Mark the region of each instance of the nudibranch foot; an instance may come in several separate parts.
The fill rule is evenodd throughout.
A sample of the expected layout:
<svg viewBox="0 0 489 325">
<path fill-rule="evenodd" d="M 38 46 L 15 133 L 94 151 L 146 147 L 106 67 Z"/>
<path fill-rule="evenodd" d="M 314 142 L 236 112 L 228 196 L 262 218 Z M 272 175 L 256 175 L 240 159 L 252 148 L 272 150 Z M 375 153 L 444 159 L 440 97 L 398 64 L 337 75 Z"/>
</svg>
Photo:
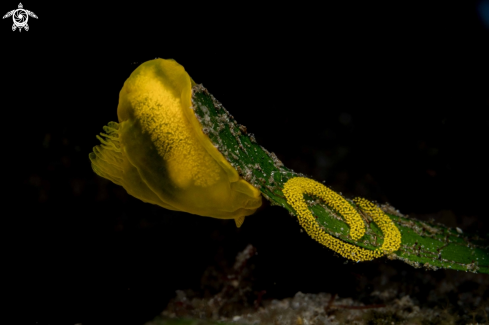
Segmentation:
<svg viewBox="0 0 489 325">
<path fill-rule="evenodd" d="M 360 239 L 365 233 L 365 224 L 358 213 L 344 198 L 332 191 L 322 184 L 310 179 L 301 177 L 296 177 L 288 180 L 284 185 L 283 192 L 287 200 L 287 203 L 293 207 L 297 214 L 300 224 L 312 238 L 346 258 L 356 261 L 368 261 L 399 249 L 401 241 L 400 232 L 390 218 L 386 215 L 377 207 L 365 199 L 355 199 L 356 204 L 365 212 L 369 214 L 380 227 L 384 235 L 384 242 L 381 248 L 370 250 L 359 247 L 342 241 L 326 233 L 318 224 L 308 207 L 303 196 L 305 194 L 314 195 L 324 200 L 327 205 L 331 206 L 344 217 L 347 223 L 350 227 L 350 237 L 356 240 Z"/>
</svg>

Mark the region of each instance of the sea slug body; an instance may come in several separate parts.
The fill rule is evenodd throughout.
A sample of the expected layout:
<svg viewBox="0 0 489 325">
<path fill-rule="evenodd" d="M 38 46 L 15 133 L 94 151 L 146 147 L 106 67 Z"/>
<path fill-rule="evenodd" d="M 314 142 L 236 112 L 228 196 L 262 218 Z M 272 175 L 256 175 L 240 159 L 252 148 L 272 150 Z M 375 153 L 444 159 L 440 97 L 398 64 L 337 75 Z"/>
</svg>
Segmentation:
<svg viewBox="0 0 489 325">
<path fill-rule="evenodd" d="M 173 60 L 155 59 L 141 64 L 125 82 L 119 96 L 119 103 L 117 111 L 119 123 L 111 122 L 104 128 L 103 138 L 98 137 L 102 144 L 93 148 L 93 152 L 89 155 L 93 170 L 98 174 L 124 187 L 129 194 L 142 200 L 172 210 L 183 211 L 198 215 L 226 219 L 234 219 L 239 227 L 247 216 L 253 214 L 262 203 L 261 192 L 241 177 L 211 142 L 207 135 L 203 133 L 202 126 L 194 114 L 191 101 L 193 81 L 181 65 Z"/>
</svg>

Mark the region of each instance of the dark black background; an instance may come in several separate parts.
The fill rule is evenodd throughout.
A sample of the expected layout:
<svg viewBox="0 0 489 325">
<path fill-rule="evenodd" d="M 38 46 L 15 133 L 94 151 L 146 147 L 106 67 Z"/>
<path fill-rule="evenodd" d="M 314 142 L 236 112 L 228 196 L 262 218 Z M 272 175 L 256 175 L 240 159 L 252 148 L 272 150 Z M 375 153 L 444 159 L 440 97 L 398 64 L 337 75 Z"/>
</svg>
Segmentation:
<svg viewBox="0 0 489 325">
<path fill-rule="evenodd" d="M 207 267 L 232 265 L 235 254 L 251 242 L 259 253 L 254 259 L 256 290 L 267 290 L 266 298 L 284 298 L 301 292 L 336 292 L 344 296 L 356 296 L 356 277 L 373 275 L 384 260 L 352 265 L 313 242 L 283 208 L 269 207 L 246 219 L 239 231 L 232 222 L 167 211 L 129 197 L 123 189 L 94 175 L 88 157 L 103 125 L 116 118 L 118 95 L 126 78 L 142 62 L 156 57 L 171 58 L 182 64 L 196 82 L 201 83 L 269 150 L 275 152 L 285 165 L 321 181 L 349 197 L 362 196 L 380 202 L 389 202 L 405 214 L 431 217 L 467 231 L 487 232 L 489 96 L 489 33 L 477 15 L 477 1 L 363 4 L 346 1 L 339 4 L 312 5 L 279 3 L 275 6 L 241 3 L 214 6 L 199 4 L 144 3 L 139 1 L 130 5 L 23 2 L 25 8 L 37 14 L 39 19 L 29 18 L 30 31 L 11 32 L 11 20 L 1 20 L 2 104 L 2 148 L 4 196 L 2 251 L 3 279 L 18 319 L 32 324 L 117 323 L 142 324 L 163 310 L 177 288 L 200 290 L 201 276 Z M 2 2 L 1 9 L 5 12 L 17 8 L 17 2 Z M 388 262 L 409 272 L 424 272 L 396 262 Z"/>
</svg>

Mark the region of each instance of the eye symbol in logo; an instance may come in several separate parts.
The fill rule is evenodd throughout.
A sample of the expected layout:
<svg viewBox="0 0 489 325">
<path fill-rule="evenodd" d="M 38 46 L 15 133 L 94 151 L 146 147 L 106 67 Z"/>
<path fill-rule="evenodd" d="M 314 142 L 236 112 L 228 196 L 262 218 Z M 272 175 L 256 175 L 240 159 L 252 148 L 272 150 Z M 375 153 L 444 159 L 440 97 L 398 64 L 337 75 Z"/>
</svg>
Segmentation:
<svg viewBox="0 0 489 325">
<path fill-rule="evenodd" d="M 23 5 L 19 2 L 18 8 L 9 12 L 3 16 L 3 19 L 12 16 L 14 24 L 12 26 L 12 30 L 14 31 L 18 28 L 20 33 L 23 27 L 27 32 L 29 29 L 29 27 L 27 23 L 28 21 L 28 17 L 30 16 L 37 19 L 38 17 L 32 12 L 28 10 L 23 9 Z"/>
</svg>

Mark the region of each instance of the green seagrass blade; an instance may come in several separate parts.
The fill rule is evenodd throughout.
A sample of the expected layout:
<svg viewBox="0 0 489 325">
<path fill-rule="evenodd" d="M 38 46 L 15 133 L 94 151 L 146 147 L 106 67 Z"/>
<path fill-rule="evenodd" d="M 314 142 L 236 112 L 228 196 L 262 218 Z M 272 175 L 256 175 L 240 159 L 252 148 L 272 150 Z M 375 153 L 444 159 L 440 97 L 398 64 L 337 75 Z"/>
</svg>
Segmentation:
<svg viewBox="0 0 489 325">
<path fill-rule="evenodd" d="M 235 167 L 241 176 L 261 191 L 262 195 L 273 205 L 283 206 L 292 216 L 297 214 L 288 203 L 282 191 L 284 184 L 292 177 L 306 177 L 284 166 L 274 153 L 271 153 L 257 143 L 253 135 L 247 132 L 246 127 L 238 124 L 229 112 L 201 85 L 194 85 L 193 90 L 192 101 L 195 114 L 202 126 L 203 131 L 231 165 Z M 489 273 L 489 236 L 480 237 L 463 233 L 458 229 L 454 229 L 438 224 L 411 219 L 403 215 L 391 206 L 386 204 L 379 206 L 393 221 L 400 231 L 402 236 L 400 249 L 388 255 L 389 259 L 399 259 L 417 268 L 422 267 L 433 270 L 442 268 L 481 273 Z M 327 233 L 344 241 L 367 249 L 374 250 L 383 244 L 383 234 L 369 216 L 358 210 L 365 222 L 366 233 L 358 242 L 349 237 L 349 227 L 342 217 L 316 197 L 305 195 L 306 201 L 321 228 Z M 353 201 L 346 199 L 352 206 L 356 207 Z"/>
</svg>

